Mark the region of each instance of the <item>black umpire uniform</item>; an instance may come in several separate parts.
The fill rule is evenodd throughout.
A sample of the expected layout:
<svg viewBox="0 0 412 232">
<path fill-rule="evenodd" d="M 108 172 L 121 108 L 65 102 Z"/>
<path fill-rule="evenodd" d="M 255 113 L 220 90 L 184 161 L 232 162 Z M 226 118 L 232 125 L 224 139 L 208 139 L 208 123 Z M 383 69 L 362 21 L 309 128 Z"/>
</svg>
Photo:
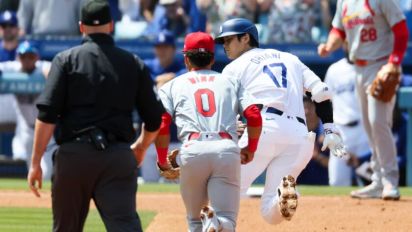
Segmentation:
<svg viewBox="0 0 412 232">
<path fill-rule="evenodd" d="M 39 111 L 38 120 L 51 124 L 56 124 L 56 141 L 61 145 L 54 156 L 54 175 L 52 181 L 52 189 L 53 227 L 54 231 L 82 231 L 89 209 L 90 199 L 93 199 L 108 231 L 142 231 L 136 208 L 137 174 L 137 162 L 129 146 L 136 134 L 132 126 L 132 111 L 136 109 L 143 120 L 147 131 L 155 131 L 159 128 L 164 110 L 154 91 L 154 86 L 149 72 L 141 60 L 128 52 L 116 47 L 111 36 L 105 33 L 89 33 L 84 39 L 81 45 L 57 54 L 53 61 L 44 91 L 37 102 Z M 84 25 L 97 26 L 111 22 L 110 10 L 106 0 L 93 0 L 87 2 L 82 9 L 81 21 Z"/>
</svg>

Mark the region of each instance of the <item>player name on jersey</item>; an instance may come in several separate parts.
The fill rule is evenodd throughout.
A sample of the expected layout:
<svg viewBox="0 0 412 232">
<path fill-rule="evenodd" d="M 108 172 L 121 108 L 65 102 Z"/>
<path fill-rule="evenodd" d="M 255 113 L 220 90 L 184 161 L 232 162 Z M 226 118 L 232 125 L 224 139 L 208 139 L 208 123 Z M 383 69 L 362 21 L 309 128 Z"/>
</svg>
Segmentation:
<svg viewBox="0 0 412 232">
<path fill-rule="evenodd" d="M 215 78 L 215 76 L 197 76 L 193 77 L 188 77 L 188 79 L 190 82 L 190 83 L 194 84 L 204 82 L 213 82 Z"/>
<path fill-rule="evenodd" d="M 280 58 L 280 54 L 278 53 L 263 53 L 263 54 L 256 56 L 252 57 L 250 61 L 256 64 L 261 64 L 259 63 L 265 60 L 273 58 L 278 59 Z"/>
</svg>

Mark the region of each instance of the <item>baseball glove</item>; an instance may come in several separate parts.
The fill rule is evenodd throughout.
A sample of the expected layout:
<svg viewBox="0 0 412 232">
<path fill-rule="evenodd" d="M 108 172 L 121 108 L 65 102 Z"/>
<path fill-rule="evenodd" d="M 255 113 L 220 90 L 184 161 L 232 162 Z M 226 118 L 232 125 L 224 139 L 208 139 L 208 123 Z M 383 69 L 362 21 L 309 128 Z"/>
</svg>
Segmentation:
<svg viewBox="0 0 412 232">
<path fill-rule="evenodd" d="M 400 66 L 390 63 L 382 66 L 373 82 L 372 83 L 370 89 L 370 94 L 375 98 L 381 101 L 385 102 L 389 102 L 393 97 L 396 94 L 397 88 L 400 82 L 401 70 Z"/>
<path fill-rule="evenodd" d="M 177 149 L 170 151 L 167 158 L 167 168 L 163 168 L 158 165 L 160 164 L 157 164 L 157 165 L 160 175 L 169 180 L 174 180 L 179 178 L 180 174 L 180 168 L 177 163 L 176 161 L 176 157 L 180 151 Z"/>
</svg>

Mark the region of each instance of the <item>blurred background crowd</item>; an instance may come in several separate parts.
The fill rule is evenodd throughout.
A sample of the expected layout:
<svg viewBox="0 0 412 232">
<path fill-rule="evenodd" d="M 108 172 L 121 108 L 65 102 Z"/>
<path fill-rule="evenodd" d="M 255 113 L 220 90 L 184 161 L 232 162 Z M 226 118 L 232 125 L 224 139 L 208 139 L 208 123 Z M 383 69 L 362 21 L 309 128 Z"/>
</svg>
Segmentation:
<svg viewBox="0 0 412 232">
<path fill-rule="evenodd" d="M 259 39 L 261 44 L 316 44 L 326 40 L 336 6 L 336 0 L 109 0 L 115 24 L 113 36 L 117 39 L 150 41 L 153 45 L 154 59 L 144 59 L 153 79 L 158 87 L 186 71 L 176 44 L 182 41 L 187 32 L 205 31 L 213 35 L 219 33 L 219 25 L 226 20 L 235 17 L 248 18 L 256 24 L 259 30 Z M 80 36 L 78 25 L 82 0 L 0 0 L 0 69 L 2 73 L 21 73 L 35 77 L 47 78 L 50 62 L 42 59 L 36 44 L 30 40 L 41 38 L 47 39 L 51 38 L 66 39 Z M 15 93 L 4 94 L 0 93 L 0 154 L 3 160 L 21 160 L 28 163 L 30 159 L 34 123 L 37 113 L 34 103 L 39 93 Z M 319 146 L 315 146 L 313 158 L 298 180 L 300 184 L 335 185 L 363 185 L 370 181 L 370 171 L 368 165 L 370 154 L 366 140 L 348 136 L 348 140 L 357 140 L 362 149 L 354 149 L 348 159 L 343 161 L 332 160 L 327 151 L 321 153 Z M 404 176 L 406 159 L 406 123 L 408 119 L 406 113 L 397 108 L 394 113 L 394 123 L 393 130 L 397 145 L 402 177 L 401 184 L 405 184 Z M 155 168 L 156 156 L 155 148 L 151 148 L 141 169 L 141 180 L 150 181 L 162 181 Z M 322 140 L 322 126 L 315 113 L 314 106 L 308 99 L 304 99 L 308 129 L 318 133 L 318 145 Z M 412 32 L 412 0 L 398 0 L 407 18 L 408 26 Z M 47 170 L 46 178 L 50 178 L 51 155 L 57 146 L 51 141 L 43 166 Z M 345 122 L 342 126 L 356 127 L 362 126 L 359 117 L 350 122 Z M 335 162 L 340 162 L 347 170 L 345 176 L 338 175 Z M 402 86 L 412 86 L 410 75 L 405 75 Z M 343 107 L 335 107 L 334 114 L 338 115 L 347 109 Z M 178 147 L 177 135 L 173 135 L 173 147 Z M 354 91 L 349 91 L 352 97 L 356 99 Z M 337 89 L 336 95 L 346 91 Z M 333 86 L 333 79 L 328 83 Z M 0 175 L 3 170 L 0 164 Z"/>
<path fill-rule="evenodd" d="M 112 9 L 112 14 L 115 21 L 115 29 L 114 34 L 116 38 L 127 38 L 131 39 L 142 38 L 153 39 L 161 30 L 169 30 L 178 38 L 183 38 L 187 33 L 197 31 L 205 31 L 215 35 L 218 31 L 220 24 L 226 20 L 235 17 L 247 18 L 256 23 L 260 31 L 260 43 L 296 43 L 319 42 L 326 38 L 336 6 L 336 0 L 108 0 Z M 0 12 L 9 11 L 13 14 L 16 13 L 18 21 L 19 35 L 50 36 L 74 36 L 79 35 L 78 25 L 79 13 L 82 0 L 0 0 Z M 411 21 L 411 0 L 398 0 L 410 23 Z"/>
</svg>

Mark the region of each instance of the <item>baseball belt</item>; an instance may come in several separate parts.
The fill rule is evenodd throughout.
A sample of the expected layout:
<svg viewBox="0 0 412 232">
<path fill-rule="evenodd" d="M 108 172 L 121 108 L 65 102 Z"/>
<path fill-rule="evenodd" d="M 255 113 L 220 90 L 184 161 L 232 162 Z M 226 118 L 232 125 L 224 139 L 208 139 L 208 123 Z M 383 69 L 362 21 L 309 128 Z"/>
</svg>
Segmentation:
<svg viewBox="0 0 412 232">
<path fill-rule="evenodd" d="M 205 132 L 193 132 L 189 135 L 188 140 L 198 140 L 202 135 L 202 133 L 205 137 L 206 138 L 210 137 L 210 140 L 213 136 L 217 135 L 222 139 L 232 139 L 232 137 L 229 133 L 225 132 L 220 132 L 216 133 L 216 132 L 211 133 Z"/>
<path fill-rule="evenodd" d="M 284 112 L 275 108 L 271 107 L 267 107 L 266 113 L 272 113 L 277 115 L 282 116 Z M 296 116 L 292 118 L 296 118 L 297 121 L 305 125 L 306 125 L 305 120 L 302 118 Z M 286 116 L 289 118 L 292 116 Z"/>
<path fill-rule="evenodd" d="M 378 62 L 385 60 L 389 58 L 389 56 L 385 56 L 374 60 L 370 60 L 356 59 L 354 62 L 354 64 L 360 67 L 362 67 Z"/>
</svg>

